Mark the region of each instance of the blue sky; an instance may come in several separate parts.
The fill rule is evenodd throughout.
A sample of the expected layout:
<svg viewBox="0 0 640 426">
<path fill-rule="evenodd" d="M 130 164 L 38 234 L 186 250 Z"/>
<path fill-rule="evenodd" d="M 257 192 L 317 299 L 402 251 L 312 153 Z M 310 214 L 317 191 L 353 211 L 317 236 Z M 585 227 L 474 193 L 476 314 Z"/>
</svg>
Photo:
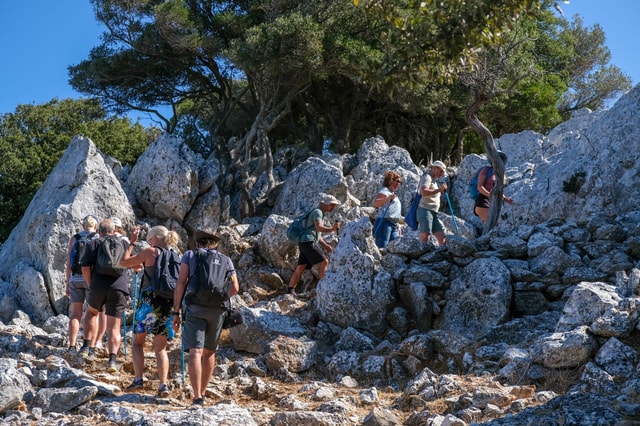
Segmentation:
<svg viewBox="0 0 640 426">
<path fill-rule="evenodd" d="M 86 59 L 91 48 L 97 45 L 103 29 L 94 18 L 92 7 L 88 0 L 0 0 L 0 41 L 2 60 L 0 64 L 0 114 L 14 112 L 18 104 L 44 104 L 52 99 L 78 98 L 82 96 L 68 85 L 67 67 Z M 640 82 L 640 56 L 637 52 L 637 41 L 634 28 L 640 15 L 640 0 L 570 0 L 569 4 L 558 2 L 567 19 L 578 13 L 588 27 L 596 23 L 601 25 L 607 36 L 606 43 L 612 54 L 612 62 L 632 78 L 634 86 Z"/>
</svg>

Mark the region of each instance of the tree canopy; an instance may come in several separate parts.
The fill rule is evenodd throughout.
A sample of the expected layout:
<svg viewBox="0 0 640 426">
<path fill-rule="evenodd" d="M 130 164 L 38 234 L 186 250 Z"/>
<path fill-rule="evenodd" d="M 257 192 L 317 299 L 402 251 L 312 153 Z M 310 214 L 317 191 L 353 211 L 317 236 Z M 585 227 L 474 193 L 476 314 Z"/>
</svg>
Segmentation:
<svg viewBox="0 0 640 426">
<path fill-rule="evenodd" d="M 236 185 L 228 191 L 236 197 L 237 215 L 253 214 L 265 200 L 251 200 L 248 190 L 261 174 L 267 176 L 269 189 L 276 188 L 272 154 L 282 145 L 300 145 L 320 153 L 326 138 L 332 141 L 331 149 L 340 153 L 354 152 L 365 138 L 380 133 L 391 143 L 407 148 L 417 163 L 436 157 L 456 163 L 466 150 L 483 150 L 479 136 L 472 134 L 465 113 L 479 93 L 481 79 L 495 71 L 491 96 L 475 112 L 497 134 L 530 129 L 545 132 L 582 106 L 597 107 L 628 88 L 630 80 L 614 67 L 606 65 L 608 52 L 599 27 L 584 28 L 579 19 L 569 22 L 551 13 L 552 2 L 545 0 L 452 0 L 436 1 L 391 0 L 315 1 L 301 0 L 221 1 L 207 0 L 92 0 L 98 18 L 107 28 L 100 45 L 91 50 L 88 59 L 70 67 L 71 84 L 77 91 L 99 98 L 107 111 L 119 113 L 133 109 L 155 114 L 165 131 L 181 134 L 196 153 L 216 154 L 223 164 L 223 177 Z"/>
<path fill-rule="evenodd" d="M 0 241 L 4 241 L 21 218 L 36 192 L 58 162 L 74 135 L 84 135 L 89 137 L 103 153 L 113 156 L 125 164 L 133 165 L 137 159 L 148 145 L 152 136 L 139 124 L 132 124 L 128 118 L 107 118 L 107 114 L 97 100 L 59 100 L 55 99 L 45 104 L 39 105 L 19 105 L 14 112 L 0 115 Z"/>
</svg>

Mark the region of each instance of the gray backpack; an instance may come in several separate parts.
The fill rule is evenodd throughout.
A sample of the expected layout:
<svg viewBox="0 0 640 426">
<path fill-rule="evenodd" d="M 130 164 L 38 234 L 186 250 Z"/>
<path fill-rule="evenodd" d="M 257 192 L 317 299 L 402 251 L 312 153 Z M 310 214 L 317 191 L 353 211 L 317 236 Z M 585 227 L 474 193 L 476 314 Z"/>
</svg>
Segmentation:
<svg viewBox="0 0 640 426">
<path fill-rule="evenodd" d="M 194 249 L 195 263 L 195 270 L 191 272 L 185 297 L 185 303 L 214 308 L 224 308 L 228 306 L 229 294 L 229 274 L 234 271 L 229 267 L 229 258 L 215 250 L 204 250 Z"/>
<path fill-rule="evenodd" d="M 101 275 L 115 277 L 119 277 L 125 273 L 126 269 L 119 265 L 124 253 L 124 248 L 121 240 L 119 237 L 108 235 L 110 236 L 101 237 L 98 242 L 96 263 L 94 267 L 96 272 Z"/>
</svg>

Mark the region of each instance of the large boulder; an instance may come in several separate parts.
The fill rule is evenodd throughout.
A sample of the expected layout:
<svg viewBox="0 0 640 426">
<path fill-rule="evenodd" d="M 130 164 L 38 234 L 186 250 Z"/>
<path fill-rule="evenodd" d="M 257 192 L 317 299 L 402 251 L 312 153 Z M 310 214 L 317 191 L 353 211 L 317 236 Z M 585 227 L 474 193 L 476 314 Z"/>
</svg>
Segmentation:
<svg viewBox="0 0 640 426">
<path fill-rule="evenodd" d="M 67 313 L 68 303 L 65 293 L 65 272 L 68 245 L 71 237 L 81 229 L 81 219 L 89 213 L 101 218 L 119 216 L 125 226 L 133 224 L 134 218 L 133 210 L 120 183 L 93 142 L 87 138 L 77 136 L 72 140 L 59 162 L 36 193 L 20 221 L 0 249 L 0 278 L 16 285 L 13 277 L 20 277 L 20 289 L 15 289 L 23 295 L 18 306 L 35 320 L 44 318 L 51 313 Z M 51 309 L 43 308 L 50 303 Z"/>
</svg>

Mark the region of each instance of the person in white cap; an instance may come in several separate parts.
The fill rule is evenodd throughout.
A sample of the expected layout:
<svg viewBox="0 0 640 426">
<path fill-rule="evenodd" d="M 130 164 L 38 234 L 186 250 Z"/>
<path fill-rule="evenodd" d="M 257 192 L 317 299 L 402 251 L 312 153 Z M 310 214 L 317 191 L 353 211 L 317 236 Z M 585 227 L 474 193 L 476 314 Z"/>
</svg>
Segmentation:
<svg viewBox="0 0 640 426">
<path fill-rule="evenodd" d="M 441 194 L 447 190 L 447 183 L 438 184 L 438 179 L 446 175 L 446 165 L 441 161 L 434 161 L 429 167 L 428 171 L 422 177 L 419 184 L 421 199 L 416 214 L 419 227 L 419 239 L 424 243 L 428 242 L 432 234 L 436 237 L 437 241 L 440 246 L 444 245 L 446 241 L 442 225 L 437 217 L 437 214 L 440 207 L 440 200 Z"/>
<path fill-rule="evenodd" d="M 329 253 L 332 251 L 332 247 L 322 239 L 321 233 L 326 232 L 334 232 L 338 230 L 340 225 L 337 221 L 332 227 L 324 226 L 323 219 L 324 214 L 333 211 L 335 207 L 341 204 L 334 196 L 327 194 L 320 194 L 320 198 L 319 207 L 314 209 L 307 214 L 305 226 L 306 231 L 302 236 L 298 245 L 300 253 L 296 269 L 291 277 L 288 289 L 288 293 L 295 295 L 295 289 L 305 270 L 318 264 L 318 278 L 322 280 L 328 265 L 328 260 L 322 248 Z"/>
<path fill-rule="evenodd" d="M 130 242 L 123 227 L 122 220 L 117 217 L 112 217 L 110 218 L 113 223 L 115 227 L 115 235 L 123 239 L 127 242 L 129 243 Z"/>
</svg>

